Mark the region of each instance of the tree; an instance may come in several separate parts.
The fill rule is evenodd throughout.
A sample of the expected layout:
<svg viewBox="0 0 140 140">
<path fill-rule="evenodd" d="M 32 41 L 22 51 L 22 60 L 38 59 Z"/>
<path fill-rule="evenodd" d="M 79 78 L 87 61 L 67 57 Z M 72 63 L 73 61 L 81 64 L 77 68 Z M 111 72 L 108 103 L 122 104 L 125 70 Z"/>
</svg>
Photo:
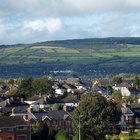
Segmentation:
<svg viewBox="0 0 140 140">
<path fill-rule="evenodd" d="M 121 84 L 122 82 L 122 77 L 113 77 L 113 83 L 116 84 Z"/>
<path fill-rule="evenodd" d="M 41 137 L 41 132 L 42 130 L 39 123 L 38 122 L 33 124 L 32 125 L 31 130 L 32 140 L 39 140 Z"/>
<path fill-rule="evenodd" d="M 99 94 L 89 93 L 85 94 L 87 95 L 82 96 L 82 97 L 77 108 L 74 110 L 73 115 L 73 126 L 74 132 L 77 132 L 78 128 L 78 124 L 80 120 L 81 126 L 83 128 L 86 135 L 86 137 L 87 137 L 93 140 L 100 140 L 104 139 L 106 134 L 110 134 L 112 126 L 119 122 L 120 117 L 120 113 L 117 108 L 115 103 L 111 102 L 112 101 L 107 101 L 104 97 Z"/>
<path fill-rule="evenodd" d="M 27 98 L 32 96 L 33 94 L 33 90 L 32 83 L 33 79 L 31 78 L 25 78 L 27 79 L 23 79 L 21 82 L 21 84 L 20 84 L 17 92 L 19 96 L 23 96 Z"/>
<path fill-rule="evenodd" d="M 53 107 L 50 109 L 55 110 L 60 110 L 61 106 L 62 105 L 57 103 L 51 106 Z"/>
<path fill-rule="evenodd" d="M 49 131 L 47 123 L 46 122 L 43 126 L 41 133 L 41 140 L 48 140 Z"/>
<path fill-rule="evenodd" d="M 118 91 L 114 90 L 113 93 L 113 98 L 117 104 L 118 103 L 121 102 L 122 98 L 122 95 L 120 91 Z"/>
<path fill-rule="evenodd" d="M 10 96 L 14 97 L 18 95 L 17 93 L 17 89 L 15 88 L 10 88 L 12 89 L 8 89 L 10 90 L 5 93 L 6 97 L 12 97 Z"/>
<path fill-rule="evenodd" d="M 138 76 L 135 76 L 134 80 L 133 81 L 133 86 L 137 88 L 135 89 L 139 89 L 140 87 L 140 80 Z"/>
<path fill-rule="evenodd" d="M 63 130 L 59 130 L 55 137 L 56 139 L 57 140 L 68 140 L 68 134 Z"/>
<path fill-rule="evenodd" d="M 14 83 L 14 79 L 10 78 L 9 80 L 8 78 L 8 84 L 9 84 L 13 85 Z"/>
<path fill-rule="evenodd" d="M 34 94 L 39 94 L 40 93 L 50 95 L 54 94 L 53 93 L 53 89 L 52 88 L 53 84 L 51 80 L 47 77 L 40 77 L 42 78 L 35 79 L 32 83 L 33 90 Z"/>
</svg>

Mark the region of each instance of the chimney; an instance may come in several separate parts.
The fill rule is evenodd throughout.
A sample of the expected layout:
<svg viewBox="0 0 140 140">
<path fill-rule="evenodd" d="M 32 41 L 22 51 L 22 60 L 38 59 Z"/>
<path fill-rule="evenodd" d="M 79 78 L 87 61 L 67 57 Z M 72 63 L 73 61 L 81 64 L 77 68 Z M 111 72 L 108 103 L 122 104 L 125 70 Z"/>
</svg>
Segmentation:
<svg viewBox="0 0 140 140">
<path fill-rule="evenodd" d="M 122 103 L 122 107 L 126 108 L 127 107 L 127 103 Z"/>
<path fill-rule="evenodd" d="M 39 97 L 42 97 L 42 93 L 39 93 Z"/>
<path fill-rule="evenodd" d="M 27 107 L 27 112 L 32 113 L 33 113 L 33 108 L 29 107 L 28 109 Z"/>
<path fill-rule="evenodd" d="M 68 110 L 66 105 L 63 106 L 63 111 L 67 112 Z"/>
<path fill-rule="evenodd" d="M 43 100 L 44 98 L 44 103 L 47 103 L 47 97 L 45 95 L 44 97 Z"/>
<path fill-rule="evenodd" d="M 22 97 L 21 99 L 21 103 L 24 103 L 24 101 Z"/>
<path fill-rule="evenodd" d="M 13 97 L 10 97 L 10 100 L 13 101 L 14 100 Z"/>
<path fill-rule="evenodd" d="M 23 117 L 23 118 L 25 121 L 29 121 L 28 116 L 26 113 Z"/>
<path fill-rule="evenodd" d="M 11 109 L 13 110 L 12 111 L 11 116 L 15 116 L 16 111 L 15 107 Z"/>
<path fill-rule="evenodd" d="M 7 104 L 10 105 L 10 99 L 8 97 L 7 102 Z"/>
</svg>

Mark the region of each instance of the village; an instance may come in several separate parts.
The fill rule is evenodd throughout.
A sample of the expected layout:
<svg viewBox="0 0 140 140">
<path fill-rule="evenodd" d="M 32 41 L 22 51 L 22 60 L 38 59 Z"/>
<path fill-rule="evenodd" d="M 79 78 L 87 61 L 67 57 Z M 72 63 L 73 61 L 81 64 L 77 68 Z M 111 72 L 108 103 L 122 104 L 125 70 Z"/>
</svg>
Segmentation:
<svg viewBox="0 0 140 140">
<path fill-rule="evenodd" d="M 107 100 L 115 103 L 118 109 L 121 113 L 118 124 L 114 124 L 118 129 L 117 133 L 121 134 L 123 139 L 126 136 L 130 136 L 130 130 L 134 132 L 139 138 L 140 126 L 140 97 L 139 99 L 140 87 L 139 89 L 140 81 L 136 75 L 133 80 L 127 79 L 122 79 L 122 77 L 117 76 L 113 78 L 99 78 L 91 79 L 81 78 L 77 76 L 70 76 L 72 77 L 55 78 L 51 77 L 47 77 L 49 81 L 51 81 L 52 86 L 51 89 L 53 94 L 46 94 L 39 92 L 30 97 L 16 94 L 16 96 L 14 95 L 17 90 L 21 88 L 21 81 L 19 82 L 15 79 L 4 80 L 0 82 L 0 140 L 26 140 L 37 139 L 37 134 L 33 132 L 36 127 L 43 127 L 47 126 L 47 134 L 46 138 L 44 133 L 44 139 L 54 139 L 54 135 L 61 130 L 63 130 L 68 134 L 73 134 L 73 110 L 79 106 L 79 103 L 82 97 L 83 96 L 90 93 L 95 94 L 99 94 Z M 106 135 L 106 139 L 113 139 L 113 135 Z M 82 139 L 79 133 L 78 137 L 82 140 Z M 119 138 L 117 134 L 114 139 Z"/>
</svg>

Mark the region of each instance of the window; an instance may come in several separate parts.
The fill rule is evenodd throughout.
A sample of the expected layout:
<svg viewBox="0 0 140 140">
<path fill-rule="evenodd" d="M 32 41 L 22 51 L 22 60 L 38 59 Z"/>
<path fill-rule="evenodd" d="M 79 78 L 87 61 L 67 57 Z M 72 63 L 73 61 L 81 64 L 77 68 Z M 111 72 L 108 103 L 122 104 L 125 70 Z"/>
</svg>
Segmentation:
<svg viewBox="0 0 140 140">
<path fill-rule="evenodd" d="M 55 123 L 57 122 L 53 121 L 53 125 L 57 124 Z"/>
<path fill-rule="evenodd" d="M 71 121 L 66 121 L 66 126 L 70 126 L 71 125 Z"/>
<path fill-rule="evenodd" d="M 13 136 L 9 136 L 8 135 L 7 140 L 14 140 L 14 137 Z"/>
<path fill-rule="evenodd" d="M 50 126 L 50 122 L 48 120 L 47 125 Z"/>
<path fill-rule="evenodd" d="M 59 122 L 59 126 L 61 126 L 62 122 L 60 120 Z"/>
<path fill-rule="evenodd" d="M 7 131 L 13 131 L 15 129 L 11 127 L 12 128 L 6 128 Z"/>
<path fill-rule="evenodd" d="M 17 140 L 23 140 L 27 139 L 27 135 L 17 135 Z"/>
<path fill-rule="evenodd" d="M 122 127 L 122 131 L 127 131 L 127 127 Z"/>
<path fill-rule="evenodd" d="M 26 130 L 28 128 L 23 126 L 19 126 L 15 129 L 20 130 Z"/>
<path fill-rule="evenodd" d="M 140 122 L 140 118 L 137 118 L 137 122 Z"/>
</svg>

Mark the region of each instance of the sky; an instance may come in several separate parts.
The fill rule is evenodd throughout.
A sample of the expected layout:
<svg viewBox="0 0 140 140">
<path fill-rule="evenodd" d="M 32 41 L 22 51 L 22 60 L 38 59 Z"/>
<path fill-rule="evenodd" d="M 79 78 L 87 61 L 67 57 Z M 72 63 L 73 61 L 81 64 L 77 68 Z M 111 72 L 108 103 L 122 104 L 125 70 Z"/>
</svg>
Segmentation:
<svg viewBox="0 0 140 140">
<path fill-rule="evenodd" d="M 47 41 L 54 40 L 77 39 L 81 38 L 116 37 L 140 37 L 140 0 L 0 0 L 0 44 L 10 44 L 29 43 Z"/>
</svg>

